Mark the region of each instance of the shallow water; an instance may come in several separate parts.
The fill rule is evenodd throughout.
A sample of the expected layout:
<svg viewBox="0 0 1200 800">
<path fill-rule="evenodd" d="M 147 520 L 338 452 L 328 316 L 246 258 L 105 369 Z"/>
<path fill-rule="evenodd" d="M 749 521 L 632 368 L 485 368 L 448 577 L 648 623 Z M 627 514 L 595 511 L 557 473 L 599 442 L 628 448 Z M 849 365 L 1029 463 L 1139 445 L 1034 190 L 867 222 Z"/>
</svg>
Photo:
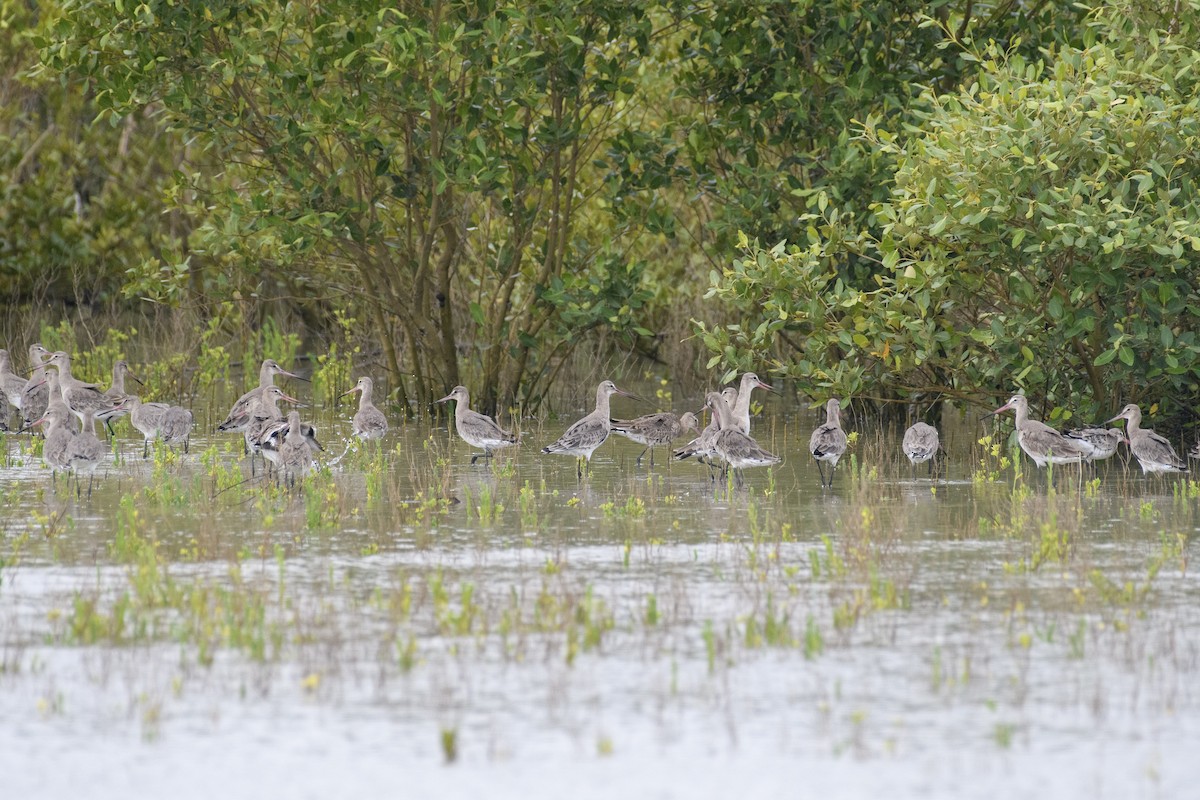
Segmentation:
<svg viewBox="0 0 1200 800">
<path fill-rule="evenodd" d="M 898 463 L 898 438 L 864 436 L 828 491 L 803 447 L 815 417 L 779 414 L 755 432 L 784 462 L 773 470 L 750 472 L 746 491 L 714 485 L 696 464 L 634 465 L 639 446 L 615 439 L 596 453 L 588 479 L 576 481 L 573 460 L 538 453 L 566 424 L 526 425 L 525 446 L 480 466 L 445 427 L 402 426 L 375 451 L 354 452 L 293 494 L 250 475 L 237 438 L 197 435 L 187 456 L 142 462 L 141 444 L 121 430 L 120 459 L 86 499 L 21 451 L 29 440 L 8 436 L 0 483 L 6 512 L 0 531 L 0 757 L 7 797 L 171 795 L 373 796 L 402 787 L 408 795 L 725 797 L 824 792 L 846 795 L 1125 797 L 1185 797 L 1200 774 L 1192 755 L 1200 741 L 1200 589 L 1188 566 L 1196 547 L 1198 491 L 1183 481 L 1146 480 L 1115 461 L 1086 476 L 1060 469 L 1053 489 L 1027 465 L 1020 478 L 974 442 L 989 430 L 951 425 L 948 463 L 937 481 Z M 347 424 L 325 420 L 326 462 L 341 453 Z"/>
</svg>

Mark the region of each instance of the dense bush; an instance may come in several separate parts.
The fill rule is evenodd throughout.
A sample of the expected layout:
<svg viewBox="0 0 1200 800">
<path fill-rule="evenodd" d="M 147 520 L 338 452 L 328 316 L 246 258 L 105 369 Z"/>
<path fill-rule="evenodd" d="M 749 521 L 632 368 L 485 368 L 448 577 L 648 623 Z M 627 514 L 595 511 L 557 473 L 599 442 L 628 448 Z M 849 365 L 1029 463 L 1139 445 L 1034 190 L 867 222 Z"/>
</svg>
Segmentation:
<svg viewBox="0 0 1200 800">
<path fill-rule="evenodd" d="M 52 13 L 52 5 L 0 1 L 0 294 L 10 310 L 29 303 L 107 308 L 120 301 L 126 268 L 156 254 L 178 220 L 164 216 L 159 192 L 173 171 L 174 147 L 142 113 L 127 115 L 118 125 L 94 124 L 96 109 L 86 81 L 71 75 L 54 76 L 38 70 L 36 37 L 39 12 Z M 13 336 L 12 319 L 5 320 L 6 335 Z"/>
<path fill-rule="evenodd" d="M 833 391 L 884 400 L 985 399 L 1023 387 L 1057 407 L 1099 414 L 1127 402 L 1170 402 L 1174 411 L 1190 406 L 1200 388 L 1200 294 L 1200 199 L 1198 195 L 1200 110 L 1196 87 L 1200 55 L 1194 47 L 1196 11 L 1186 9 L 1173 34 L 1145 26 L 1156 22 L 1126 10 L 1094 19 L 1088 44 L 1060 49 L 1042 61 L 991 48 L 980 55 L 978 77 L 956 93 L 927 92 L 918 121 L 897 131 L 872 121 L 863 127 L 863 140 L 894 157 L 896 168 L 889 197 L 872 208 L 879 236 L 831 203 L 810 217 L 806 244 L 765 250 L 755 247 L 714 279 L 712 294 L 761 311 L 745 327 L 701 328 L 710 346 L 732 362 L 763 351 L 775 352 L 776 368 L 808 383 L 814 393 Z M 835 266 L 846 251 L 878 262 L 880 270 L 868 287 L 847 282 Z"/>
<path fill-rule="evenodd" d="M 714 366 L 771 368 L 815 395 L 837 392 L 880 401 L 982 400 L 1022 386 L 1064 408 L 1111 409 L 1119 399 L 1189 403 L 1200 373 L 1195 327 L 1195 4 L 1124 3 L 1096 13 L 1080 5 L 998 2 L 584 2 L 288 3 L 129 4 L 72 0 L 38 8 L 3 2 L 6 96 L 37 100 L 43 115 L 1 109 L 0 184 L 6 200 L 0 278 L 10 295 L 72 301 L 84 296 L 181 306 L 242 332 L 286 311 L 287 326 L 373 339 L 405 405 L 420 406 L 461 380 L 478 386 L 482 403 L 538 402 L 583 343 L 661 355 L 662 331 L 694 308 L 708 272 L 711 286 L 695 325 Z M 80 216 L 76 193 L 93 205 Z"/>
</svg>

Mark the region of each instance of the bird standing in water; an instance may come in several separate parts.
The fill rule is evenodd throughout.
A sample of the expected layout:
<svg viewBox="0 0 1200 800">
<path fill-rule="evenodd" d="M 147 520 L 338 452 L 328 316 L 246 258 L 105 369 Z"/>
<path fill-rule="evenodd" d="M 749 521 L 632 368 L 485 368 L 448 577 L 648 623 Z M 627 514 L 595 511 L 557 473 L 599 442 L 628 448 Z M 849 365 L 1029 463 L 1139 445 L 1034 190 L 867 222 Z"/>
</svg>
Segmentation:
<svg viewBox="0 0 1200 800">
<path fill-rule="evenodd" d="M 1014 395 L 1006 404 L 990 414 L 996 415 L 1008 410 L 1013 410 L 1015 417 L 1018 443 L 1022 450 L 1041 468 L 1051 465 L 1074 463 L 1082 463 L 1086 453 L 1083 445 L 1077 440 L 1071 439 L 1052 427 L 1029 417 L 1027 398 L 1023 395 Z"/>
<path fill-rule="evenodd" d="M 1187 465 L 1178 455 L 1169 441 L 1151 429 L 1142 429 L 1140 425 L 1142 417 L 1139 406 L 1130 403 L 1117 415 L 1105 424 L 1121 419 L 1126 420 L 1126 435 L 1130 450 L 1141 466 L 1144 474 L 1155 472 L 1188 472 Z"/>
<path fill-rule="evenodd" d="M 558 440 L 544 448 L 541 452 L 574 455 L 577 460 L 577 478 L 581 479 L 583 475 L 583 464 L 585 460 L 590 474 L 590 459 L 595 450 L 607 440 L 611 429 L 610 397 L 615 394 L 638 399 L 635 395 L 620 389 L 609 379 L 599 384 L 596 391 L 596 403 L 595 410 L 569 427 Z"/>
<path fill-rule="evenodd" d="M 373 403 L 373 380 L 369 377 L 364 376 L 359 378 L 355 386 L 338 397 L 342 397 L 356 392 L 360 392 L 359 407 L 352 419 L 352 435 L 363 440 L 374 440 L 381 439 L 386 433 L 388 429 L 388 422 L 386 416 Z"/>
<path fill-rule="evenodd" d="M 471 460 L 472 466 L 480 458 L 492 459 L 495 450 L 519 444 L 519 435 L 504 430 L 490 417 L 469 409 L 469 393 L 465 386 L 458 385 L 450 393 L 436 402 L 441 403 L 455 401 L 455 427 L 459 436 L 470 445 L 484 450 L 482 454 L 473 454 Z"/>
<path fill-rule="evenodd" d="M 936 428 L 922 421 L 918 421 L 906 430 L 903 439 L 902 448 L 905 455 L 910 461 L 914 468 L 919 463 L 929 462 L 929 475 L 933 477 L 934 460 L 940 445 L 939 434 Z"/>
<path fill-rule="evenodd" d="M 718 456 L 724 460 L 728 469 L 733 469 L 736 482 L 739 487 L 744 486 L 743 470 L 748 467 L 769 466 L 779 462 L 779 457 L 766 451 L 752 438 L 739 429 L 731 411 L 719 393 L 711 392 L 706 396 L 706 404 L 714 414 L 720 417 L 720 429 L 715 436 L 713 446 Z"/>
<path fill-rule="evenodd" d="M 831 398 L 826 405 L 826 422 L 814 430 L 810 437 L 809 448 L 811 454 L 816 459 L 821 476 L 821 488 L 832 488 L 834 472 L 836 465 L 848 447 L 848 439 L 840 424 L 840 401 L 836 398 Z M 827 482 L 823 470 L 823 462 L 831 463 L 831 471 Z"/>
<path fill-rule="evenodd" d="M 647 415 L 630 420 L 611 420 L 612 432 L 645 446 L 635 462 L 639 465 L 648 450 L 650 454 L 650 466 L 654 466 L 654 457 L 653 448 L 657 446 L 669 445 L 682 434 L 698 427 L 696 415 L 690 411 L 678 416 L 670 412 L 655 414 Z"/>
</svg>

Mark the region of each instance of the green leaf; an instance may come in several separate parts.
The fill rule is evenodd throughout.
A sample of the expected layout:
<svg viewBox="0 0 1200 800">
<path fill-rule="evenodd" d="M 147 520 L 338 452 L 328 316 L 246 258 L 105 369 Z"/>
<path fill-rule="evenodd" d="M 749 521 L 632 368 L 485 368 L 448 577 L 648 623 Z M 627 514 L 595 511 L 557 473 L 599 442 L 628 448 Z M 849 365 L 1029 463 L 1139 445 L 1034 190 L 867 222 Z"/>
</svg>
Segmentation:
<svg viewBox="0 0 1200 800">
<path fill-rule="evenodd" d="M 1113 361 L 1117 356 L 1117 350 L 1113 349 L 1114 350 L 1108 350 L 1103 353 L 1093 362 L 1095 366 L 1103 366 Z"/>
<path fill-rule="evenodd" d="M 1127 366 L 1133 366 L 1134 362 L 1134 353 L 1129 347 L 1123 346 L 1119 348 L 1119 359 Z"/>
</svg>

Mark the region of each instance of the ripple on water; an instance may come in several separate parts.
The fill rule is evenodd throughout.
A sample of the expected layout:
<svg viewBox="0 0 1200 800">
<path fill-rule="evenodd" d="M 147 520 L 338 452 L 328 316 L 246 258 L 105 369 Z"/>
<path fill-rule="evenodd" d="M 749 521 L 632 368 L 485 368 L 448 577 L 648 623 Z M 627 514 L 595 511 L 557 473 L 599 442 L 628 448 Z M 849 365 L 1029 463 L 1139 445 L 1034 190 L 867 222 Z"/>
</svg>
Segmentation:
<svg viewBox="0 0 1200 800">
<path fill-rule="evenodd" d="M 366 457 L 351 453 L 301 495 L 292 496 L 245 472 L 237 440 L 198 435 L 189 455 L 165 469 L 140 458 L 140 441 L 118 438 L 121 465 L 107 471 L 90 501 L 79 500 L 36 461 L 16 458 L 14 436 L 0 478 L 5 504 L 0 592 L 0 749 L 13 796 L 128 796 L 128 788 L 180 797 L 259 793 L 318 797 L 380 793 L 560 796 L 718 797 L 806 792 L 856 796 L 1184 796 L 1194 782 L 1191 754 L 1200 743 L 1200 602 L 1186 563 L 1195 548 L 1197 500 L 1174 499 L 1171 488 L 1102 468 L 1099 489 L 1087 497 L 1066 486 L 1050 497 L 1042 476 L 1026 471 L 1033 491 L 1015 495 L 1010 481 L 978 484 L 969 472 L 980 456 L 952 451 L 942 480 L 915 479 L 898 461 L 861 480 L 845 460 L 833 490 L 821 490 L 805 444 L 808 420 L 784 418 L 763 444 L 786 458 L 773 472 L 749 471 L 750 492 L 729 493 L 695 463 L 636 468 L 637 445 L 613 441 L 597 452 L 590 480 L 578 484 L 569 460 L 540 457 L 532 443 L 478 467 L 444 428 L 394 425 L 377 475 Z M 323 420 L 329 443 L 347 436 L 348 422 Z M 859 442 L 859 452 L 886 452 L 886 444 Z M 443 766 L 450 738 L 458 759 L 453 769 Z"/>
</svg>

